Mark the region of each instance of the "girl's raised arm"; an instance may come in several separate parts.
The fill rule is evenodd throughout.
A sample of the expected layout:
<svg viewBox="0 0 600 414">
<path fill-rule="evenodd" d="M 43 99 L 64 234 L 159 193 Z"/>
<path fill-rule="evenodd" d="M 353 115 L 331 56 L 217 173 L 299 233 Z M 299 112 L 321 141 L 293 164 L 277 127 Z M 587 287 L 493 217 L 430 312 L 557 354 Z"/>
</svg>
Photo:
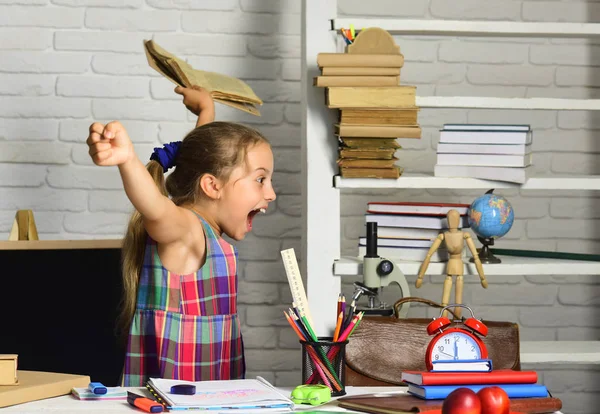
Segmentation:
<svg viewBox="0 0 600 414">
<path fill-rule="evenodd" d="M 89 153 L 95 164 L 102 166 L 118 166 L 126 194 L 133 205 L 142 216 L 148 232 L 153 239 L 160 243 L 168 243 L 180 239 L 186 231 L 188 220 L 182 209 L 178 207 L 167 197 L 162 194 L 145 166 L 136 155 L 132 144 L 127 132 L 121 123 L 116 120 L 105 125 L 96 122 L 90 126 L 90 132 L 87 142 L 89 149 Z M 163 231 L 159 229 L 169 229 L 169 231 Z"/>
</svg>

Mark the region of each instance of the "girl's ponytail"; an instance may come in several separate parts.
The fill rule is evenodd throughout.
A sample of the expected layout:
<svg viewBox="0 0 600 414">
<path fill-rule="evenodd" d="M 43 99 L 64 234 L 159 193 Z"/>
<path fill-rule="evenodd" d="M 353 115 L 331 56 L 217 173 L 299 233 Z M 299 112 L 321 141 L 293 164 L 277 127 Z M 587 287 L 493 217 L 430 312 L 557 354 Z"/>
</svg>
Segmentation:
<svg viewBox="0 0 600 414">
<path fill-rule="evenodd" d="M 123 293 L 121 310 L 119 317 L 118 330 L 119 336 L 126 338 L 128 334 L 132 319 L 135 311 L 140 272 L 143 264 L 147 234 L 144 227 L 141 214 L 135 209 L 128 224 L 127 231 L 124 237 L 122 249 L 122 271 Z M 147 163 L 146 167 L 159 189 L 164 196 L 169 196 L 165 186 L 164 167 L 157 161 L 152 159 Z"/>
</svg>

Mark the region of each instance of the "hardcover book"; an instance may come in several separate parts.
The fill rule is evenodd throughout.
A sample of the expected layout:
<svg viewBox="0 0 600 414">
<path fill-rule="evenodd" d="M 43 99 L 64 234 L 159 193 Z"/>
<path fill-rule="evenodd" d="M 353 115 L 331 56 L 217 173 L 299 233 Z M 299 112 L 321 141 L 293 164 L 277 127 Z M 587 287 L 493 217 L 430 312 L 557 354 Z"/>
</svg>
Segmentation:
<svg viewBox="0 0 600 414">
<path fill-rule="evenodd" d="M 319 87 L 348 86 L 348 87 L 361 86 L 394 86 L 399 84 L 399 76 L 318 76 L 313 79 L 313 85 Z"/>
<path fill-rule="evenodd" d="M 519 144 L 526 145 L 532 143 L 532 131 L 506 130 L 488 130 L 484 131 L 476 130 L 441 130 L 439 142 L 442 143 L 485 144 Z"/>
<path fill-rule="evenodd" d="M 426 399 L 444 399 L 453 391 L 458 388 L 463 387 L 468 388 L 476 392 L 485 387 L 490 386 L 496 386 L 502 388 L 507 394 L 509 398 L 529 398 L 533 397 L 542 398 L 548 397 L 548 390 L 543 384 L 472 384 L 450 385 L 417 385 L 408 383 L 408 393 L 412 394 L 418 397 Z"/>
<path fill-rule="evenodd" d="M 439 372 L 417 371 L 408 371 L 402 372 L 401 379 L 403 381 L 417 385 L 445 385 L 468 384 L 478 385 L 479 384 L 516 384 L 520 383 L 527 384 L 535 384 L 538 380 L 538 374 L 534 371 L 498 370 L 494 370 L 487 372 Z"/>
<path fill-rule="evenodd" d="M 437 153 L 437 165 L 456 165 L 479 166 L 515 167 L 526 167 L 532 164 L 532 154 L 518 155 L 481 154 L 447 154 Z"/>
<path fill-rule="evenodd" d="M 360 138 L 344 137 L 340 137 L 339 140 L 342 145 L 343 146 L 351 148 L 359 148 L 363 149 L 372 148 L 393 148 L 398 149 L 402 146 L 397 142 L 395 138 Z"/>
<path fill-rule="evenodd" d="M 505 167 L 483 166 L 449 165 L 442 165 L 436 164 L 434 167 L 434 176 L 439 177 L 464 177 L 499 181 L 519 183 L 525 183 L 531 175 L 533 171 L 531 166 L 521 168 L 517 167 Z"/>
<path fill-rule="evenodd" d="M 371 124 L 382 125 L 418 125 L 418 115 L 419 107 L 414 108 L 398 109 L 351 109 L 349 108 L 340 110 L 340 124 L 350 124 L 367 125 Z"/>
<path fill-rule="evenodd" d="M 392 168 L 395 166 L 395 162 L 399 160 L 393 156 L 391 159 L 373 159 L 351 158 L 340 158 L 337 162 L 340 167 L 355 168 Z"/>
<path fill-rule="evenodd" d="M 362 167 L 358 168 L 350 167 L 340 167 L 340 175 L 345 178 L 399 178 L 404 170 L 401 167 L 396 166 L 389 168 L 366 168 Z"/>
<path fill-rule="evenodd" d="M 443 230 L 448 228 L 447 217 L 413 215 L 395 214 L 365 214 L 365 222 L 376 222 L 378 226 L 397 227 L 405 227 L 429 229 Z M 467 216 L 461 216 L 461 219 L 459 223 L 459 228 L 468 228 L 469 226 Z"/>
<path fill-rule="evenodd" d="M 370 137 L 377 138 L 421 138 L 421 128 L 417 125 L 369 125 L 347 124 L 334 124 L 335 134 L 341 137 L 359 137 L 366 138 Z"/>
<path fill-rule="evenodd" d="M 453 130 L 466 131 L 470 130 L 481 131 L 530 131 L 530 125 L 524 124 L 443 124 L 443 130 Z"/>
<path fill-rule="evenodd" d="M 416 86 L 398 85 L 397 86 L 377 87 L 326 87 L 326 103 L 329 108 L 412 108 L 416 106 Z"/>
<path fill-rule="evenodd" d="M 531 144 L 526 145 L 524 144 L 470 144 L 444 143 L 439 143 L 437 149 L 437 153 L 448 153 L 453 154 L 457 153 L 468 154 L 495 154 L 518 155 L 522 155 L 532 153 Z"/>
<path fill-rule="evenodd" d="M 407 214 L 440 216 L 444 216 L 451 210 L 457 210 L 462 215 L 466 215 L 470 204 L 452 203 L 438 203 L 416 202 L 367 202 L 367 213 Z"/>
<path fill-rule="evenodd" d="M 400 76 L 400 67 L 366 67 L 344 66 L 330 66 L 322 68 L 322 75 L 325 76 Z"/>
<path fill-rule="evenodd" d="M 342 53 L 319 53 L 317 56 L 317 65 L 322 68 L 329 67 L 370 67 L 393 68 L 401 68 L 404 63 L 404 56 L 401 54 L 374 54 Z"/>
<path fill-rule="evenodd" d="M 388 148 L 369 149 L 355 148 L 341 148 L 339 151 L 340 157 L 345 158 L 377 159 L 392 159 L 396 150 L 395 148 L 388 149 Z"/>
</svg>

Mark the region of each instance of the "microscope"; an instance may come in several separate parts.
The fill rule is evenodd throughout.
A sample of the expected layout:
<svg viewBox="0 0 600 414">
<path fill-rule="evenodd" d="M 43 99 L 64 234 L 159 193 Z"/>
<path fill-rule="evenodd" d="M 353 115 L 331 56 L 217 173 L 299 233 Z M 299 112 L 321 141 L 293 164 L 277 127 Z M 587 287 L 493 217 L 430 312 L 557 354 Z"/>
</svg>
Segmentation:
<svg viewBox="0 0 600 414">
<path fill-rule="evenodd" d="M 366 222 L 366 254 L 363 259 L 363 282 L 354 282 L 355 291 L 352 298 L 358 303 L 358 299 L 364 295 L 367 299 L 368 303 L 366 307 L 357 306 L 357 311 L 364 311 L 366 315 L 375 315 L 388 316 L 393 314 L 394 310 L 379 298 L 379 292 L 382 293 L 383 287 L 388 286 L 393 283 L 397 284 L 401 291 L 401 297 L 405 297 L 410 296 L 409 287 L 405 277 L 398 266 L 392 261 L 378 256 L 377 251 L 377 222 Z M 399 313 L 399 317 L 406 317 L 409 309 L 409 303 L 406 303 L 401 306 Z"/>
</svg>

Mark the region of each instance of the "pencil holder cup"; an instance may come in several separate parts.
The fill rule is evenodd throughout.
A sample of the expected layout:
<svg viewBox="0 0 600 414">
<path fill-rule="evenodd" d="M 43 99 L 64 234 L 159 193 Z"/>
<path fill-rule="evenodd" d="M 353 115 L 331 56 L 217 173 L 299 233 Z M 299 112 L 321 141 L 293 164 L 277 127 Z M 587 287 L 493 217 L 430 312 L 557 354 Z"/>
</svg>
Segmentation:
<svg viewBox="0 0 600 414">
<path fill-rule="evenodd" d="M 323 384 L 328 386 L 331 390 L 331 396 L 342 396 L 346 394 L 345 389 L 345 348 L 348 341 L 333 342 L 331 337 L 327 338 L 319 338 L 317 342 L 307 341 L 299 341 L 302 345 L 302 384 Z"/>
</svg>

